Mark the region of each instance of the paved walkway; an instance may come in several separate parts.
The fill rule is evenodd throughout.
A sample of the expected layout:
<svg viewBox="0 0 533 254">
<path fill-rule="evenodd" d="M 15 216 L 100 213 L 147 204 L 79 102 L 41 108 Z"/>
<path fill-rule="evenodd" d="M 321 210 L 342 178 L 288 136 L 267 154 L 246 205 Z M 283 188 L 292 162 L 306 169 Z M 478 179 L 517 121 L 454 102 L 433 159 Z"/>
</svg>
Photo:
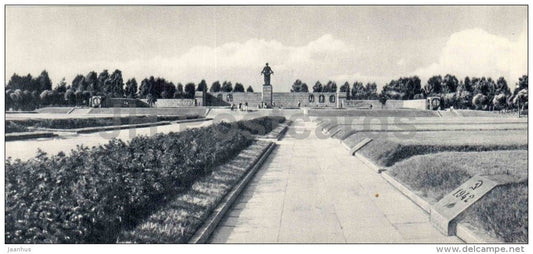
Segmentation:
<svg viewBox="0 0 533 254">
<path fill-rule="evenodd" d="M 211 239 L 212 243 L 406 243 L 440 243 L 461 242 L 458 238 L 443 236 L 430 225 L 428 215 L 355 157 L 349 155 L 340 144 L 338 140 L 328 139 L 320 139 L 313 135 L 305 139 L 296 139 L 287 135 L 273 152 L 262 168 L 241 195 L 214 233 Z M 315 123 L 294 123 L 290 128 L 299 132 L 304 129 L 315 131 Z"/>
</svg>

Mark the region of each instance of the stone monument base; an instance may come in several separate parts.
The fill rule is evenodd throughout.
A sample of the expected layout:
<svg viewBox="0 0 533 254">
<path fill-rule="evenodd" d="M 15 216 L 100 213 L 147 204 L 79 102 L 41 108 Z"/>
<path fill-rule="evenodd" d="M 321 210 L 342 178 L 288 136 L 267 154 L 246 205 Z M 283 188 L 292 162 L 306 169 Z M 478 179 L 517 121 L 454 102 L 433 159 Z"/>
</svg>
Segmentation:
<svg viewBox="0 0 533 254">
<path fill-rule="evenodd" d="M 268 84 L 269 85 L 263 85 L 262 94 L 262 102 L 268 107 L 272 107 L 273 95 L 273 90 L 272 85 Z"/>
</svg>

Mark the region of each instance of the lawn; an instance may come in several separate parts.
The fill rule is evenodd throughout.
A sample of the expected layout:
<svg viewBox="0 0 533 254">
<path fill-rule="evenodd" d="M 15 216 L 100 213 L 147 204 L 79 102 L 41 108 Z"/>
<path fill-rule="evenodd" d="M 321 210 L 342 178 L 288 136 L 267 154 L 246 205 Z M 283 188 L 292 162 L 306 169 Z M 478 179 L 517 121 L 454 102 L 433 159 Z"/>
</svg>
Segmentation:
<svg viewBox="0 0 533 254">
<path fill-rule="evenodd" d="M 456 151 L 460 152 L 475 151 L 510 150 L 526 150 L 528 146 L 527 141 L 527 131 L 503 131 L 492 130 L 488 131 L 438 131 L 416 132 L 360 132 L 355 134 L 344 140 L 347 145 L 352 146 L 364 138 L 371 138 L 374 140 L 366 145 L 358 152 L 371 160 L 378 165 L 387 167 L 391 166 L 395 163 L 415 155 L 428 154 L 447 151 Z"/>
<path fill-rule="evenodd" d="M 358 124 L 346 125 L 340 124 L 335 126 L 335 129 L 341 129 L 341 131 L 334 137 L 342 140 L 358 132 L 394 132 L 417 131 L 447 131 L 492 130 L 500 130 L 504 131 L 513 130 L 527 130 L 527 123 L 516 122 L 506 123 L 502 122 L 498 123 L 423 123 L 390 123 L 378 124 L 377 120 L 367 124 Z M 331 128 L 334 124 L 324 125 Z"/>
<path fill-rule="evenodd" d="M 19 132 L 43 129 L 74 129 L 90 127 L 109 126 L 118 125 L 133 124 L 148 123 L 164 121 L 171 121 L 187 119 L 195 119 L 199 117 L 198 115 L 178 116 L 146 116 L 142 115 L 140 116 L 116 117 L 102 117 L 98 118 L 94 117 L 88 118 L 67 118 L 45 119 L 41 119 L 9 120 L 6 121 L 6 126 L 19 126 L 25 128 L 6 128 L 6 133 L 15 132 Z"/>
<path fill-rule="evenodd" d="M 415 156 L 397 163 L 388 170 L 394 177 L 407 186 L 421 197 L 433 204 L 474 175 L 478 174 L 489 175 L 512 175 L 517 182 L 497 187 L 475 204 L 465 214 L 464 221 L 471 223 L 477 227 L 481 228 L 507 242 L 527 242 L 528 203 L 527 199 L 528 177 L 527 150 L 511 150 L 507 151 L 469 152 L 445 152 Z"/>
<path fill-rule="evenodd" d="M 421 110 L 407 109 L 395 109 L 397 110 L 389 109 L 385 110 L 377 109 L 367 110 L 369 109 L 344 109 L 340 110 L 336 109 L 329 109 L 326 108 L 322 109 L 309 109 L 309 116 L 328 117 L 334 116 L 343 117 L 354 117 L 358 116 L 371 117 L 386 117 L 390 116 L 405 117 L 439 117 L 436 111 Z"/>
</svg>

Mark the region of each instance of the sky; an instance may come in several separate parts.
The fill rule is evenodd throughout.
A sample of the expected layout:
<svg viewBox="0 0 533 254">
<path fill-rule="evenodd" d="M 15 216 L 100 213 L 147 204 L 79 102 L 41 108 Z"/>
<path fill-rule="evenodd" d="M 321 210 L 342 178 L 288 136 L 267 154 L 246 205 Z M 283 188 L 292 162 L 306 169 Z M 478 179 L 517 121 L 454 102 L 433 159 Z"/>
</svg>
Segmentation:
<svg viewBox="0 0 533 254">
<path fill-rule="evenodd" d="M 527 7 L 523 6 L 244 6 L 7 6 L 6 11 L 5 49 L 6 53 L 6 83 L 13 73 L 37 76 L 45 68 L 55 85 L 64 77 L 69 84 L 77 74 L 86 75 L 89 71 L 121 70 L 125 81 L 133 77 L 139 82 L 149 76 L 162 77 L 175 83 L 198 82 L 204 78 L 209 84 L 217 80 L 239 82 L 259 92 L 263 81 L 260 72 L 267 61 L 274 72 L 271 81 L 275 91 L 286 92 L 297 78 L 311 86 L 318 80 L 325 84 L 330 79 L 340 85 L 347 81 L 377 82 L 379 88 L 391 80 L 406 76 L 418 75 L 424 84 L 431 75 L 453 74 L 461 79 L 467 76 L 505 77 L 509 84 L 515 84 L 519 77 L 527 73 Z"/>
</svg>

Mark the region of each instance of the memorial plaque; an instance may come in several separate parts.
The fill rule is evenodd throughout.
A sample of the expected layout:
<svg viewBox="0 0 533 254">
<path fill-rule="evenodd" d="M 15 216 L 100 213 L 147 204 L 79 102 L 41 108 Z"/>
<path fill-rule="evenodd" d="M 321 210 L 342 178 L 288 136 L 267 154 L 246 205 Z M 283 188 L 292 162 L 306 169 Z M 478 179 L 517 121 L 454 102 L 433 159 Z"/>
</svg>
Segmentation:
<svg viewBox="0 0 533 254">
<path fill-rule="evenodd" d="M 441 232 L 446 235 L 455 235 L 455 223 L 453 220 L 469 207 L 495 187 L 502 183 L 484 176 L 476 175 L 444 197 L 436 204 L 431 209 L 431 223 Z"/>
</svg>

